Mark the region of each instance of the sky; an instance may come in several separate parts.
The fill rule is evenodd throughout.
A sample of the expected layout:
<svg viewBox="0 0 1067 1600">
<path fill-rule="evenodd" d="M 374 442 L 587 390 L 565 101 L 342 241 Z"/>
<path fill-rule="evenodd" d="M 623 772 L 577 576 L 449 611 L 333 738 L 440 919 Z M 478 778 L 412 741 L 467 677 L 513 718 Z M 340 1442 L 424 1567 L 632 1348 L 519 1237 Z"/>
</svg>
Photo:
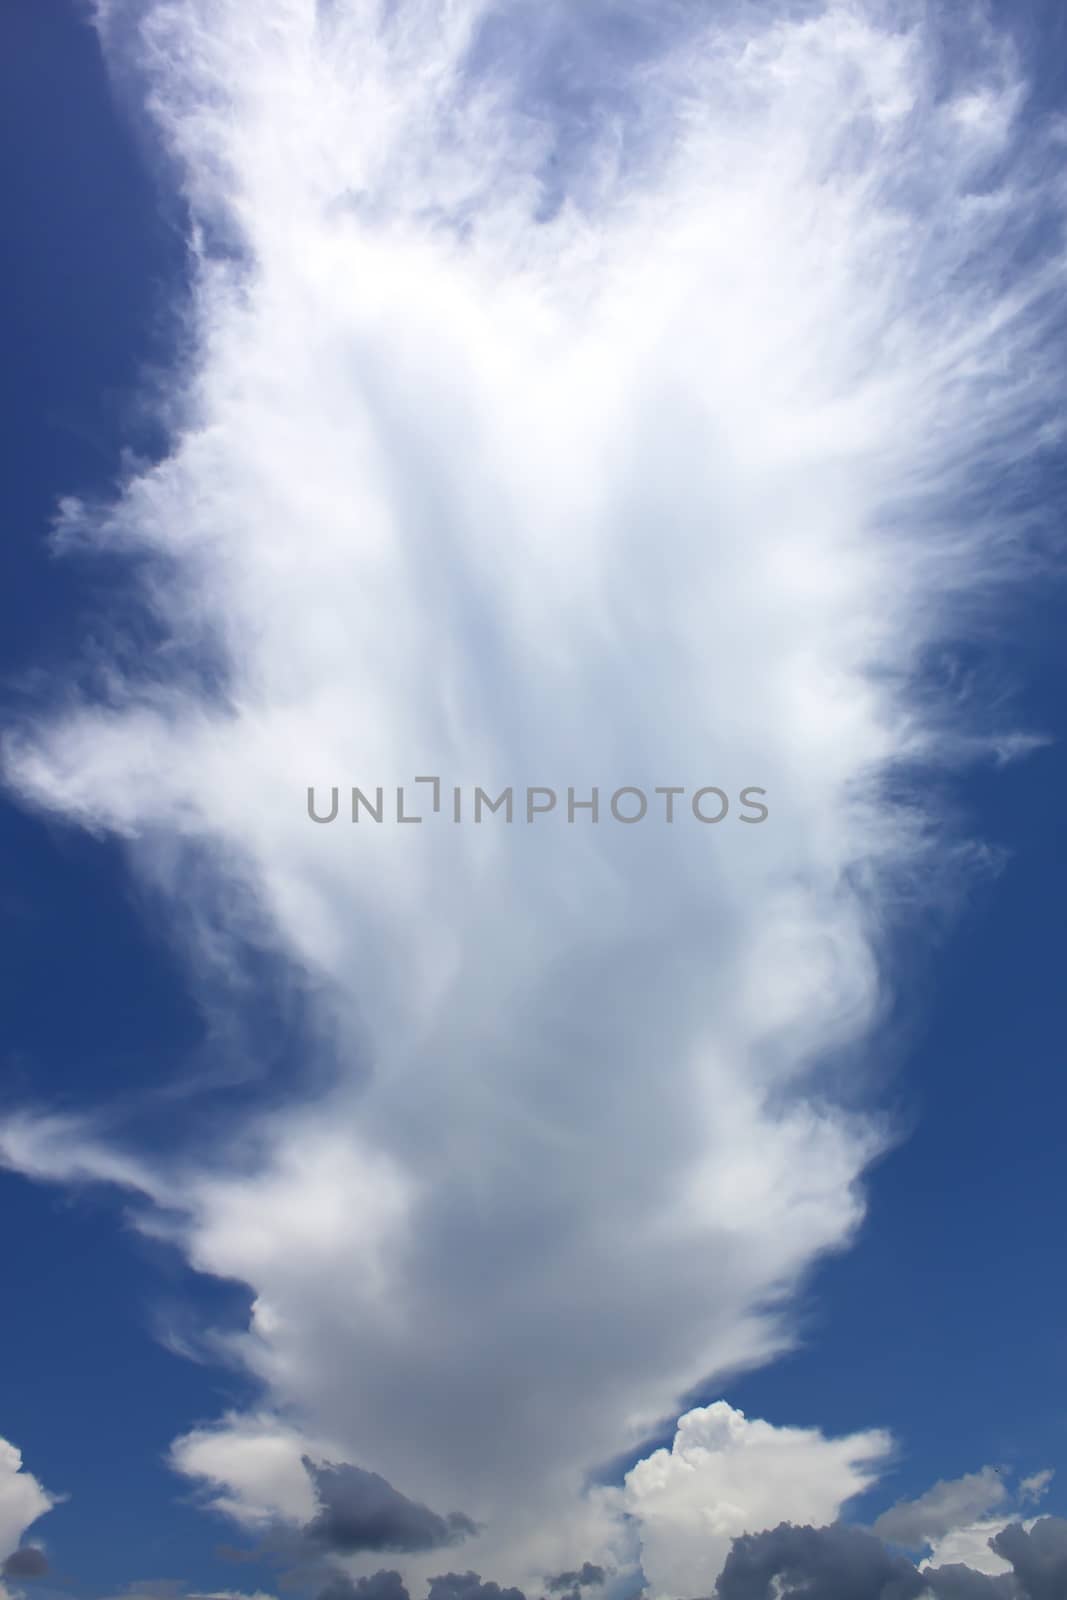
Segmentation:
<svg viewBox="0 0 1067 1600">
<path fill-rule="evenodd" d="M 545 1596 L 1024 1600 L 1067 1595 L 1067 1292 L 1062 1264 L 1063 637 L 1064 16 L 1053 4 L 492 5 L 482 0 L 10 0 L 0 20 L 4 469 L 0 899 L 4 921 L 0 1192 L 6 1226 L 0 1338 L 0 1595 L 308 1596 L 310 1600 L 496 1600 Z M 514 815 L 474 807 L 511 789 Z"/>
</svg>

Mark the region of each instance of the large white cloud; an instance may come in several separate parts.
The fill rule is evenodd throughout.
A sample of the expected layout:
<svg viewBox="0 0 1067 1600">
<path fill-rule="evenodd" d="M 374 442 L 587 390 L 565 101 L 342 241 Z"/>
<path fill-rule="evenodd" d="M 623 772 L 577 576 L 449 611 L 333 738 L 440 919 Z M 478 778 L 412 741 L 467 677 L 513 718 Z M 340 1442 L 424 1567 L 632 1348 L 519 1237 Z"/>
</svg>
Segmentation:
<svg viewBox="0 0 1067 1600">
<path fill-rule="evenodd" d="M 997 581 L 1023 566 L 1013 473 L 1057 438 L 1061 383 L 1049 319 L 1064 268 L 1046 247 L 1062 213 L 1054 130 L 1019 124 L 1022 87 L 1009 49 L 967 13 L 967 77 L 945 79 L 929 24 L 855 4 L 694 25 L 684 9 L 276 0 L 108 5 L 104 39 L 122 69 L 139 72 L 191 208 L 197 264 L 188 369 L 169 397 L 173 447 L 105 509 L 66 505 L 61 539 L 148 556 L 146 592 L 170 643 L 133 670 L 126 650 L 7 742 L 7 778 L 25 801 L 127 839 L 132 867 L 166 895 L 206 1004 L 240 1009 L 243 943 L 267 940 L 316 997 L 308 1072 L 268 1106 L 148 1162 L 82 1118 L 30 1108 L 0 1131 L 3 1159 L 42 1178 L 102 1178 L 141 1193 L 141 1224 L 174 1239 L 198 1269 L 249 1283 L 256 1310 L 227 1352 L 263 1380 L 262 1410 L 178 1446 L 178 1463 L 221 1485 L 253 1427 L 330 1445 L 436 1511 L 458 1508 L 486 1526 L 463 1559 L 506 1582 L 596 1559 L 620 1535 L 607 1498 L 581 1492 L 597 1463 L 639 1443 L 697 1383 L 770 1356 L 789 1341 L 788 1296 L 821 1253 L 847 1246 L 863 1214 L 859 1180 L 887 1134 L 865 1105 L 861 1048 L 891 986 L 886 935 L 900 918 L 942 908 L 961 858 L 901 771 L 1011 745 L 968 706 L 951 647 Z M 601 785 L 765 787 L 765 825 L 564 820 L 413 825 L 308 821 L 305 787 L 394 785 L 431 772 L 466 787 Z"/>
<path fill-rule="evenodd" d="M 837 1520 L 845 1504 L 875 1482 L 891 1451 L 892 1441 L 882 1430 L 831 1439 L 815 1428 L 777 1427 L 763 1420 L 751 1420 L 722 1401 L 683 1414 L 670 1449 L 661 1448 L 635 1465 L 626 1476 L 623 1504 L 639 1529 L 642 1565 L 652 1596 L 697 1596 L 710 1594 L 736 1536 L 763 1531 L 784 1521 L 822 1527 Z"/>
</svg>

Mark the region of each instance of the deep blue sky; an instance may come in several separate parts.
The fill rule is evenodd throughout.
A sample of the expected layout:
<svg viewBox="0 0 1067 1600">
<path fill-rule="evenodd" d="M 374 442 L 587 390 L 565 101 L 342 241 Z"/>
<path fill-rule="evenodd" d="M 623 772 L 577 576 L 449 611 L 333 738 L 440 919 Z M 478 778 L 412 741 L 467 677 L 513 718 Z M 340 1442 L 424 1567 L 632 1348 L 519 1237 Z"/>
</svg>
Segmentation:
<svg viewBox="0 0 1067 1600">
<path fill-rule="evenodd" d="M 1067 1084 L 1063 1061 L 1067 774 L 1067 651 L 1060 590 L 1050 585 L 1018 599 L 984 647 L 982 670 L 1015 686 L 1014 720 L 1057 741 L 1019 765 L 970 773 L 955 793 L 971 832 L 1011 852 L 1000 877 L 979 883 L 946 939 L 901 964 L 902 1066 L 891 1091 L 914 1130 L 872 1176 L 869 1220 L 857 1249 L 819 1271 L 808 1296 L 807 1345 L 790 1358 L 729 1385 L 725 1397 L 751 1414 L 843 1432 L 884 1423 L 903 1445 L 898 1474 L 878 1491 L 878 1505 L 989 1463 L 1067 1471 L 1067 1279 L 1063 1258 Z M 0 653 L 5 702 L 16 707 L 37 674 L 68 658 L 73 640 L 121 615 L 127 593 L 113 565 L 51 558 L 46 533 L 59 495 L 107 490 L 125 446 L 154 448 L 136 401 L 146 369 L 173 356 L 172 306 L 181 300 L 185 260 L 175 199 L 163 193 L 109 89 L 95 39 L 70 0 L 6 0 L 0 25 L 0 295 L 4 335 L 0 374 L 4 451 Z M 161 1460 L 174 1434 L 248 1396 L 240 1376 L 178 1359 L 156 1342 L 152 1309 L 162 1301 L 212 1303 L 216 1316 L 239 1315 L 243 1294 L 194 1281 L 173 1258 L 115 1224 L 116 1202 L 96 1194 L 71 1199 L 0 1174 L 5 1239 L 0 1334 L 0 1427 L 45 1484 L 72 1497 L 42 1525 L 57 1569 L 94 1592 L 118 1591 L 136 1577 L 177 1577 L 205 1587 L 266 1585 L 268 1574 L 218 1562 L 212 1549 L 231 1532 L 193 1509 Z M 150 932 L 115 847 L 28 817 L 0 798 L 0 896 L 5 928 L 0 1096 L 13 1103 L 37 1096 L 77 1105 L 86 1085 L 136 1091 L 200 1050 L 203 1027 L 174 954 Z M 1062 59 L 1065 14 L 1053 4 L 1012 8 L 1041 63 Z M 1062 505 L 1062 484 L 1033 484 L 1036 500 Z M 1047 1509 L 1067 1511 L 1067 1487 L 1054 1487 Z M 1041 93 L 1056 92 L 1046 65 Z"/>
<path fill-rule="evenodd" d="M 94 35 L 68 0 L 10 0 L 0 20 L 0 183 L 4 196 L 0 281 L 4 343 L 0 374 L 4 450 L 0 652 L 5 702 L 18 707 L 34 675 L 70 658 L 75 638 L 123 613 L 124 588 L 113 564 L 51 558 L 46 535 L 58 495 L 105 490 L 113 483 L 123 447 L 151 450 L 154 438 L 138 419 L 138 393 L 145 368 L 167 360 L 174 344 L 170 308 L 183 293 L 184 246 L 172 198 L 164 202 L 113 99 Z M 177 1259 L 116 1225 L 116 1202 L 96 1192 L 70 1198 L 0 1173 L 4 1258 L 0 1342 L 0 1433 L 20 1446 L 29 1469 L 51 1488 L 71 1495 L 59 1527 L 43 1528 L 57 1572 L 100 1592 L 117 1591 L 136 1577 L 172 1576 L 210 1587 L 221 1582 L 212 1547 L 230 1531 L 180 1501 L 185 1489 L 161 1464 L 168 1441 L 199 1417 L 213 1416 L 248 1392 L 235 1374 L 199 1367 L 167 1353 L 154 1338 L 154 1305 L 185 1296 L 231 1300 L 184 1274 Z M 39 1096 L 77 1105 L 89 1082 L 137 1091 L 199 1046 L 202 1025 L 170 952 L 152 939 L 115 846 L 28 818 L 0 798 L 0 899 L 4 920 L 1 1096 L 8 1103 Z"/>
</svg>

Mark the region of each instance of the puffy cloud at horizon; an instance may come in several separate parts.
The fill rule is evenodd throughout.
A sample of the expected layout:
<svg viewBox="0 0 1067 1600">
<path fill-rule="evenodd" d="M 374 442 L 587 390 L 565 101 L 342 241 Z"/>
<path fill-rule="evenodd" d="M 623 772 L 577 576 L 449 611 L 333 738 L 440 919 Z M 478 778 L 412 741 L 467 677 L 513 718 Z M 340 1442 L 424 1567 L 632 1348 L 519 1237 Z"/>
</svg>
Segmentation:
<svg viewBox="0 0 1067 1600">
<path fill-rule="evenodd" d="M 1035 1515 L 1024 1521 L 1024 1513 L 1045 1496 L 1055 1474 L 1051 1468 L 1036 1472 L 1013 1483 L 1004 1470 L 988 1466 L 957 1479 L 939 1481 L 914 1500 L 900 1500 L 878 1516 L 869 1531 L 881 1540 L 915 1555 L 924 1552 L 918 1562 L 920 1572 L 961 1568 L 991 1577 L 1003 1577 L 1011 1572 L 1010 1562 L 996 1550 L 997 1537 L 1006 1529 L 1018 1524 L 1028 1533 L 1041 1519 Z"/>
<path fill-rule="evenodd" d="M 763 1420 L 750 1420 L 723 1401 L 682 1415 L 670 1450 L 661 1448 L 635 1465 L 626 1476 L 623 1505 L 639 1529 L 642 1568 L 652 1597 L 702 1595 L 725 1561 L 735 1537 L 787 1521 L 823 1525 L 836 1521 L 844 1505 L 876 1482 L 892 1451 L 892 1440 L 881 1430 L 831 1440 L 815 1429 L 776 1427 Z"/>
<path fill-rule="evenodd" d="M 918 1566 L 870 1530 L 837 1522 L 819 1525 L 785 1522 L 758 1532 L 743 1533 L 730 1541 L 725 1560 L 707 1593 L 716 1600 L 905 1600 L 1061 1600 L 1067 1578 L 1067 1519 L 1045 1516 L 1027 1523 L 1009 1521 L 990 1541 L 1000 1566 L 995 1574 L 981 1567 L 957 1562 Z M 396 1569 L 380 1569 L 355 1579 L 338 1571 L 318 1590 L 316 1600 L 412 1600 L 411 1592 Z M 522 1589 L 505 1587 L 470 1570 L 438 1574 L 429 1580 L 426 1600 L 528 1600 Z M 178 1600 L 182 1585 L 170 1581 L 132 1586 L 123 1600 Z M 185 1600 L 271 1600 L 266 1596 L 246 1597 L 228 1592 L 211 1595 L 188 1595 Z"/>
<path fill-rule="evenodd" d="M 868 1091 L 863 1052 L 892 994 L 891 934 L 944 911 L 984 855 L 954 835 L 935 788 L 947 765 L 1026 751 L 1027 738 L 966 698 L 955 661 L 995 594 L 1036 561 L 1013 476 L 1061 439 L 1063 384 L 1051 302 L 1063 283 L 1063 125 L 1019 118 L 1027 90 L 1008 40 L 968 6 L 944 20 L 870 3 L 721 12 L 698 28 L 685 8 L 308 0 L 109 0 L 99 26 L 115 70 L 134 77 L 190 211 L 194 268 L 186 364 L 162 400 L 171 443 L 159 464 L 132 464 L 114 504 L 65 503 L 57 543 L 134 557 L 164 643 L 150 658 L 95 657 L 5 741 L 5 781 L 25 804 L 125 842 L 131 871 L 154 892 L 209 1014 L 241 1012 L 246 948 L 269 948 L 280 976 L 311 995 L 307 1071 L 254 1107 L 145 1157 L 118 1107 L 26 1107 L 0 1122 L 0 1161 L 36 1179 L 120 1185 L 144 1230 L 172 1242 L 196 1271 L 249 1285 L 249 1326 L 204 1334 L 260 1385 L 261 1403 L 175 1440 L 171 1461 L 247 1527 L 317 1514 L 305 1457 L 380 1475 L 406 1503 L 472 1519 L 462 1564 L 531 1591 L 550 1573 L 634 1564 L 633 1504 L 651 1564 L 672 1568 L 657 1528 L 684 1528 L 686 1572 L 699 1560 L 692 1482 L 730 1496 L 689 1412 L 676 1451 L 642 1460 L 622 1491 L 595 1486 L 602 1464 L 641 1449 L 691 1392 L 789 1348 L 792 1296 L 821 1257 L 849 1246 L 863 1218 L 863 1173 L 894 1136 Z M 428 772 L 465 788 L 624 786 L 767 790 L 766 823 L 643 820 L 539 819 L 312 824 L 307 785 L 390 789 Z M 832 1516 L 889 1448 L 881 1432 L 837 1441 L 799 1431 L 821 1472 L 811 1516 Z M 719 1509 L 703 1533 L 708 1585 L 731 1518 Z M 743 1421 L 726 1457 L 742 1473 L 764 1425 Z M 409 1587 L 441 1575 L 429 1551 L 396 1563 Z M 948 70 L 938 28 L 966 29 L 965 65 Z M 595 21 L 615 19 L 607 65 Z"/>
<path fill-rule="evenodd" d="M 38 1545 L 20 1546 L 21 1537 L 41 1517 L 59 1503 L 59 1498 L 45 1489 L 38 1479 L 25 1469 L 20 1450 L 12 1443 L 0 1436 L 0 1597 L 7 1596 L 3 1577 L 15 1579 L 38 1576 L 47 1566 L 47 1560 Z"/>
<path fill-rule="evenodd" d="M 317 1600 L 411 1600 L 398 1572 L 393 1569 L 383 1569 L 354 1581 L 343 1574 L 338 1574 L 318 1593 Z"/>
<path fill-rule="evenodd" d="M 881 1539 L 914 1552 L 924 1549 L 928 1552 L 919 1565 L 922 1571 L 960 1566 L 992 1576 L 1008 1574 L 1011 1564 L 995 1550 L 995 1542 L 1001 1532 L 1020 1521 L 1023 1510 L 1046 1494 L 1054 1474 L 1050 1468 L 1028 1476 L 1012 1488 L 1001 1470 L 988 1466 L 956 1480 L 941 1480 L 914 1501 L 900 1501 L 878 1517 L 870 1530 Z M 1028 1532 L 1039 1519 L 1034 1518 L 1022 1525 Z"/>
<path fill-rule="evenodd" d="M 1016 1521 L 993 1537 L 994 1552 L 1003 1559 L 1003 1571 L 995 1575 L 959 1563 L 917 1569 L 907 1558 L 890 1550 L 874 1533 L 840 1524 L 820 1528 L 787 1524 L 738 1539 L 715 1586 L 716 1600 L 873 1600 L 1059 1600 L 1067 1584 L 1067 1520 L 1047 1516 L 1026 1527 Z"/>
</svg>

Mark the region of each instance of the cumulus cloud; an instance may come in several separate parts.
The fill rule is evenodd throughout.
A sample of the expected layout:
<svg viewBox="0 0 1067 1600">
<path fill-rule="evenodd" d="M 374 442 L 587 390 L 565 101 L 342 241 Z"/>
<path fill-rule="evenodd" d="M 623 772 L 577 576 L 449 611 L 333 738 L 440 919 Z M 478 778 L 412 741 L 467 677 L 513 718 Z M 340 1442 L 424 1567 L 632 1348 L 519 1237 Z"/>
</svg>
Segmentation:
<svg viewBox="0 0 1067 1600">
<path fill-rule="evenodd" d="M 817 1595 L 820 1600 L 917 1600 L 924 1590 L 924 1582 L 911 1562 L 890 1552 L 880 1540 L 863 1530 L 844 1526 L 818 1527 L 784 1524 L 772 1530 L 738 1538 L 714 1587 L 718 1600 L 786 1600 L 787 1596 Z"/>
<path fill-rule="evenodd" d="M 954 653 L 998 588 L 1031 561 L 1018 479 L 1061 437 L 1063 379 L 1050 321 L 1063 278 L 1061 129 L 1019 119 L 1026 88 L 1007 43 L 974 11 L 849 4 L 703 8 L 317 0 L 113 0 L 99 13 L 106 51 L 142 97 L 189 208 L 194 266 L 187 361 L 166 396 L 167 456 L 131 469 L 114 504 L 65 503 L 57 543 L 132 557 L 163 645 L 136 668 L 120 639 L 5 743 L 5 778 L 24 803 L 125 842 L 132 871 L 153 888 L 211 1014 L 252 1006 L 243 959 L 252 946 L 313 998 L 304 1069 L 237 1115 L 229 1104 L 143 1158 L 117 1107 L 27 1108 L 0 1127 L 0 1160 L 41 1180 L 115 1182 L 196 1270 L 250 1285 L 250 1321 L 216 1342 L 262 1386 L 260 1409 L 186 1434 L 171 1458 L 239 1521 L 309 1523 L 317 1506 L 302 1458 L 360 1462 L 422 1506 L 459 1505 L 479 1526 L 468 1559 L 510 1584 L 633 1556 L 617 1495 L 586 1487 L 599 1464 L 642 1446 L 695 1388 L 788 1346 L 790 1296 L 821 1255 L 847 1247 L 863 1217 L 862 1174 L 891 1136 L 866 1094 L 861 1054 L 892 990 L 888 931 L 948 906 L 968 856 L 923 785 L 949 763 L 1026 748 L 962 696 Z M 309 820 L 307 787 L 407 790 L 424 823 Z M 455 787 L 556 786 L 551 816 L 451 821 Z M 814 1440 L 830 1516 L 882 1447 Z M 607 800 L 620 785 L 684 788 L 675 821 L 613 822 Z M 645 1496 L 647 1541 L 671 1518 L 646 1469 L 625 1492 Z M 694 818 L 692 792 L 714 784 L 735 801 L 719 825 Z M 768 820 L 744 826 L 735 799 L 746 784 L 766 790 Z M 405 1583 L 429 1581 L 440 1558 L 412 1552 L 400 1565 Z M 437 774 L 444 792 L 436 814 L 413 778 Z M 565 812 L 599 786 L 604 816 Z M 959 70 L 938 29 L 966 35 Z M 684 1528 L 687 1479 L 669 1466 Z"/>
<path fill-rule="evenodd" d="M 1067 1592 L 1067 1520 L 1053 1517 L 1039 1519 L 1028 1527 L 1016 1523 L 997 1534 L 993 1540 L 994 1551 L 1010 1564 L 1026 1600 L 1053 1600 Z"/>
<path fill-rule="evenodd" d="M 602 1567 L 586 1560 L 578 1570 L 573 1570 L 554 1575 L 546 1580 L 545 1587 L 549 1594 L 564 1593 L 572 1593 L 587 1587 L 597 1587 L 603 1584 L 607 1575 Z"/>
<path fill-rule="evenodd" d="M 714 1588 L 718 1600 L 783 1600 L 817 1596 L 819 1600 L 1051 1600 L 1067 1591 L 1067 1520 L 1045 1517 L 1027 1529 L 1016 1522 L 994 1538 L 996 1552 L 1005 1559 L 1005 1574 L 992 1576 L 962 1564 L 919 1570 L 903 1556 L 891 1552 L 873 1532 L 839 1525 L 821 1528 L 784 1524 L 772 1530 L 738 1539 Z"/>
<path fill-rule="evenodd" d="M 1012 1490 L 1001 1472 L 989 1466 L 959 1479 L 940 1482 L 916 1500 L 899 1502 L 876 1520 L 872 1531 L 886 1540 L 914 1550 L 926 1548 L 928 1553 L 922 1567 L 965 1566 L 994 1576 L 1008 1572 L 1010 1564 L 994 1551 L 995 1536 L 1019 1518 L 1020 1510 L 1045 1494 L 1054 1474 L 1048 1469 L 1025 1478 Z"/>
<path fill-rule="evenodd" d="M 382 1569 L 372 1574 L 353 1580 L 343 1573 L 336 1574 L 318 1594 L 317 1600 L 409 1600 L 408 1592 L 398 1571 Z"/>
<path fill-rule="evenodd" d="M 431 1578 L 427 1600 L 527 1600 L 522 1591 L 514 1587 L 502 1587 L 494 1581 L 483 1581 L 477 1573 L 469 1571 L 464 1574 L 449 1573 Z"/>
<path fill-rule="evenodd" d="M 891 1439 L 880 1430 L 830 1439 L 814 1428 L 776 1427 L 763 1420 L 751 1420 L 722 1401 L 681 1416 L 671 1448 L 660 1449 L 638 1463 L 626 1476 L 623 1504 L 639 1530 L 642 1566 L 652 1595 L 691 1597 L 706 1594 L 738 1535 L 767 1528 L 783 1520 L 822 1524 L 836 1520 L 844 1504 L 874 1483 L 891 1450 Z"/>
<path fill-rule="evenodd" d="M 57 1497 L 49 1493 L 37 1479 L 23 1467 L 21 1452 L 14 1444 L 0 1437 L 0 1572 L 4 1577 L 21 1578 L 41 1576 L 48 1569 L 44 1552 L 34 1546 L 20 1546 L 20 1540 L 27 1529 L 58 1503 Z M 0 1582 L 0 1595 L 4 1588 Z"/>
</svg>

